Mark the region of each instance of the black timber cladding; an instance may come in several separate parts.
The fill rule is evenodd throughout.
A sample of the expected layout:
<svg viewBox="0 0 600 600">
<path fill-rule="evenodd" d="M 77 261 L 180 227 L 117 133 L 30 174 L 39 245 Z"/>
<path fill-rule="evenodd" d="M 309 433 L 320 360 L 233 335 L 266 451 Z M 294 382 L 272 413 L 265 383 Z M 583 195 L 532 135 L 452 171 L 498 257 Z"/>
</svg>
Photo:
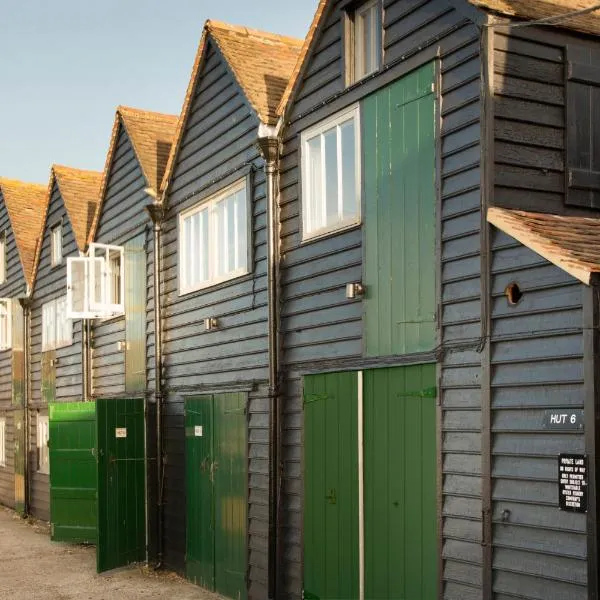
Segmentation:
<svg viewBox="0 0 600 600">
<path fill-rule="evenodd" d="M 30 478 L 30 501 L 32 514 L 38 518 L 49 520 L 49 476 L 37 472 L 37 415 L 48 415 L 48 409 L 41 392 L 42 338 L 42 307 L 44 303 L 66 294 L 66 258 L 70 256 L 78 256 L 79 252 L 69 218 L 58 186 L 55 180 L 52 188 L 47 217 L 44 228 L 39 262 L 33 289 L 31 311 L 31 352 L 30 447 L 32 451 L 29 458 Z M 81 321 L 75 320 L 73 324 L 73 344 L 56 349 L 56 401 L 80 401 L 82 397 L 82 364 Z M 59 265 L 51 266 L 51 228 L 60 222 L 62 225 L 63 244 L 62 251 L 63 260 Z"/>
<path fill-rule="evenodd" d="M 94 241 L 106 244 L 122 246 L 129 240 L 142 233 L 146 239 L 146 360 L 147 392 L 154 391 L 154 316 L 153 293 L 153 247 L 150 220 L 145 207 L 153 201 L 144 190 L 148 187 L 127 132 L 121 123 L 119 130 L 117 141 L 109 171 L 105 194 Z M 93 321 L 92 330 L 92 396 L 97 397 L 122 396 L 125 392 L 125 315 L 111 319 Z"/>
<path fill-rule="evenodd" d="M 12 404 L 12 349 L 0 351 L 0 417 L 6 420 L 5 439 L 6 466 L 0 468 L 0 503 L 8 506 L 13 507 L 15 498 L 14 475 L 14 410 Z M 0 192 L 0 235 L 5 236 L 6 268 L 6 279 L 0 286 L 0 298 L 14 298 L 25 295 L 27 286 L 8 212 L 1 189 Z"/>
<path fill-rule="evenodd" d="M 342 2 L 332 2 L 291 110 L 284 140 L 281 177 L 282 323 L 285 386 L 282 460 L 284 476 L 282 499 L 282 598 L 300 598 L 302 587 L 302 523 L 303 501 L 302 460 L 302 373 L 319 370 L 358 368 L 366 364 L 362 358 L 362 303 L 345 300 L 344 284 L 362 279 L 362 231 L 356 229 L 301 245 L 299 198 L 300 191 L 299 132 L 419 66 L 440 56 L 442 89 L 441 157 L 442 233 L 442 342 L 455 348 L 445 355 L 441 378 L 444 475 L 443 516 L 444 598 L 480 599 L 479 584 L 481 580 L 480 380 L 481 362 L 477 348 L 480 341 L 480 138 L 480 79 L 479 30 L 444 1 L 385 1 L 385 63 L 390 69 L 344 94 L 342 23 Z"/>
<path fill-rule="evenodd" d="M 258 599 L 267 597 L 268 559 L 268 478 L 269 404 L 267 394 L 268 368 L 266 248 L 266 205 L 264 172 L 256 145 L 259 122 L 218 50 L 209 42 L 192 101 L 169 189 L 168 211 L 163 228 L 163 249 L 164 371 L 166 399 L 164 412 L 165 486 L 165 559 L 168 565 L 179 570 L 184 566 L 185 540 L 184 405 L 184 395 L 240 389 L 249 391 L 248 420 L 248 575 L 249 597 Z M 251 274 L 206 289 L 178 296 L 178 213 L 243 177 L 247 177 L 250 184 L 252 231 Z M 203 319 L 217 316 L 220 327 L 214 331 L 204 331 Z"/>
</svg>

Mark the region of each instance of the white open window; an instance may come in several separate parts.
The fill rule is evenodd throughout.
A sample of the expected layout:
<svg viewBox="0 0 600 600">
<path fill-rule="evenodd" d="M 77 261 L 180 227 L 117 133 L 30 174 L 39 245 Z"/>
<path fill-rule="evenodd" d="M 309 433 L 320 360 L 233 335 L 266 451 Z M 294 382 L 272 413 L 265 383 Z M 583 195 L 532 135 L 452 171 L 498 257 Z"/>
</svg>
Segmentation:
<svg viewBox="0 0 600 600">
<path fill-rule="evenodd" d="M 371 0 L 359 5 L 348 14 L 347 23 L 348 31 L 346 36 L 347 44 L 346 60 L 347 70 L 347 83 L 351 84 L 375 72 L 381 67 L 382 59 L 382 13 L 381 0 Z"/>
<path fill-rule="evenodd" d="M 67 312 L 67 297 L 63 296 L 47 302 L 42 305 L 42 351 L 47 351 L 72 344 L 72 321 Z"/>
<path fill-rule="evenodd" d="M 4 232 L 0 234 L 0 284 L 5 283 L 6 279 L 7 265 L 6 240 L 6 233 Z"/>
<path fill-rule="evenodd" d="M 61 264 L 62 260 L 62 225 L 63 224 L 59 223 L 51 229 L 51 265 L 53 266 Z"/>
<path fill-rule="evenodd" d="M 206 287 L 248 273 L 249 255 L 249 239 L 248 199 L 245 179 L 228 187 L 181 214 L 179 218 L 179 287 L 182 294 Z"/>
<path fill-rule="evenodd" d="M 87 257 L 72 257 L 67 259 L 67 313 L 71 319 L 77 318 L 81 319 L 110 317 L 124 314 L 124 247 L 91 243 Z"/>
<path fill-rule="evenodd" d="M 37 436 L 38 472 L 48 474 L 49 472 L 49 421 L 48 416 L 37 415 Z"/>
<path fill-rule="evenodd" d="M 12 338 L 11 340 L 12 332 L 12 315 L 11 310 L 12 304 L 10 299 L 6 298 L 2 298 L 0 301 L 0 350 L 6 350 L 12 348 Z"/>
<path fill-rule="evenodd" d="M 354 106 L 317 125 L 302 133 L 301 137 L 302 157 L 302 203 L 303 239 L 319 236 L 360 222 L 360 200 L 361 176 L 359 107 Z"/>
<path fill-rule="evenodd" d="M 0 467 L 6 467 L 6 422 L 5 418 L 0 418 Z"/>
</svg>

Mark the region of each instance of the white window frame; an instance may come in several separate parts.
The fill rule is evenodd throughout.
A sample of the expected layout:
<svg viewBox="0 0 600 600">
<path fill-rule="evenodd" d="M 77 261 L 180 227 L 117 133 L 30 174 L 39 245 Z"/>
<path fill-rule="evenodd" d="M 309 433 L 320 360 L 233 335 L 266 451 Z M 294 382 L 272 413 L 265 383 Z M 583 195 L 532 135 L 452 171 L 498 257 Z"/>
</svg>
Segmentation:
<svg viewBox="0 0 600 600">
<path fill-rule="evenodd" d="M 179 268 L 178 272 L 179 288 L 179 295 L 183 295 L 219 284 L 246 275 L 251 272 L 251 259 L 252 241 L 251 228 L 252 218 L 248 178 L 245 177 L 222 189 L 179 214 L 178 225 L 178 248 Z M 245 257 L 245 265 L 220 276 L 213 275 L 217 269 L 217 248 L 218 238 L 216 208 L 219 203 L 242 191 L 244 192 L 245 212 L 246 223 L 244 227 L 246 236 L 246 248 L 240 250 L 240 255 Z M 208 225 L 208 238 L 205 249 L 208 253 L 208 279 L 197 283 L 189 283 L 185 281 L 185 273 L 187 272 L 188 260 L 185 244 L 185 220 L 205 210 L 207 211 Z"/>
<path fill-rule="evenodd" d="M 346 20 L 347 31 L 346 36 L 346 85 L 351 85 L 380 70 L 383 63 L 383 9 L 380 0 L 369 0 L 354 7 L 348 14 Z M 371 35 L 373 45 L 370 49 L 363 48 L 363 22 L 361 17 L 372 10 L 376 16 L 373 22 L 373 28 Z M 365 61 L 366 50 L 371 52 L 374 65 L 372 70 L 366 72 Z"/>
<path fill-rule="evenodd" d="M 6 467 L 6 420 L 3 416 L 0 420 L 0 467 Z"/>
<path fill-rule="evenodd" d="M 0 351 L 7 350 L 12 347 L 12 300 L 9 298 L 0 298 Z"/>
<path fill-rule="evenodd" d="M 59 222 L 51 228 L 51 266 L 57 266 L 61 264 L 63 259 L 62 250 L 63 237 L 62 228 L 62 222 Z"/>
<path fill-rule="evenodd" d="M 301 148 L 302 156 L 301 161 L 302 199 L 301 203 L 302 221 L 302 242 L 331 234 L 360 224 L 362 208 L 361 204 L 362 194 L 361 190 L 362 180 L 361 133 L 360 109 L 358 103 L 342 111 L 306 130 L 301 133 Z M 337 127 L 351 119 L 354 119 L 355 159 L 355 175 L 356 215 L 346 218 L 340 217 L 338 221 L 329 225 L 314 228 L 310 226 L 312 218 L 310 211 L 311 200 L 310 195 L 308 143 L 317 136 L 321 136 L 332 128 Z M 340 215 L 343 204 L 343 196 L 340 192 L 341 174 L 341 157 L 340 146 L 338 143 L 337 154 L 338 194 L 338 215 Z M 325 153 L 321 145 L 321 160 L 323 199 L 325 199 L 326 174 L 325 169 Z M 326 201 L 321 209 L 326 210 Z"/>
<path fill-rule="evenodd" d="M 0 234 L 0 284 L 5 284 L 7 277 L 7 236 L 5 231 Z"/>
<path fill-rule="evenodd" d="M 70 346 L 73 342 L 72 320 L 68 315 L 68 304 L 67 296 L 62 296 L 46 302 L 42 305 L 42 351 L 47 351 L 63 347 Z"/>
<path fill-rule="evenodd" d="M 49 474 L 49 416 L 37 414 L 37 453 L 38 457 L 37 472 L 44 474 Z"/>
</svg>

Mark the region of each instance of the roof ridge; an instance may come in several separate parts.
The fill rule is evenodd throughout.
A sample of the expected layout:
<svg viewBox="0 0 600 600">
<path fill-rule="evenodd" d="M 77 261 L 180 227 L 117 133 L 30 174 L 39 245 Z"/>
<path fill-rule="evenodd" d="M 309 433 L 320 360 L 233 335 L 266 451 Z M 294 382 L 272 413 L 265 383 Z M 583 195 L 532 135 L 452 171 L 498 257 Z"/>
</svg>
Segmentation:
<svg viewBox="0 0 600 600">
<path fill-rule="evenodd" d="M 11 185 L 17 185 L 23 187 L 33 187 L 46 190 L 46 186 L 47 185 L 33 182 L 23 182 L 25 181 L 0 176 L 0 185 L 4 184 Z"/>
<path fill-rule="evenodd" d="M 242 25 L 236 25 L 217 20 L 210 19 L 206 21 L 205 28 L 211 32 L 215 29 L 221 29 L 229 32 L 233 32 L 245 35 L 248 37 L 262 38 L 269 41 L 277 41 L 301 47 L 305 40 L 299 38 L 293 37 L 253 28 Z"/>
<path fill-rule="evenodd" d="M 178 116 L 173 114 L 147 110 L 123 105 L 119 105 L 115 111 L 121 115 L 131 116 L 148 120 L 174 119 L 178 119 Z"/>
</svg>

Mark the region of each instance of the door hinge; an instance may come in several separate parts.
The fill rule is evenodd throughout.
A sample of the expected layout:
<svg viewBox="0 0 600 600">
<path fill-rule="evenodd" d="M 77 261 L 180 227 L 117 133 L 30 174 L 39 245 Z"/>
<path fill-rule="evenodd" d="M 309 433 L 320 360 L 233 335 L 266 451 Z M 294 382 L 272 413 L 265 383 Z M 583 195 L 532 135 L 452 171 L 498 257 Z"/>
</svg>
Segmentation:
<svg viewBox="0 0 600 600">
<path fill-rule="evenodd" d="M 329 395 L 325 393 L 321 394 L 308 394 L 304 396 L 304 404 L 308 404 L 309 403 L 328 399 Z"/>
</svg>

